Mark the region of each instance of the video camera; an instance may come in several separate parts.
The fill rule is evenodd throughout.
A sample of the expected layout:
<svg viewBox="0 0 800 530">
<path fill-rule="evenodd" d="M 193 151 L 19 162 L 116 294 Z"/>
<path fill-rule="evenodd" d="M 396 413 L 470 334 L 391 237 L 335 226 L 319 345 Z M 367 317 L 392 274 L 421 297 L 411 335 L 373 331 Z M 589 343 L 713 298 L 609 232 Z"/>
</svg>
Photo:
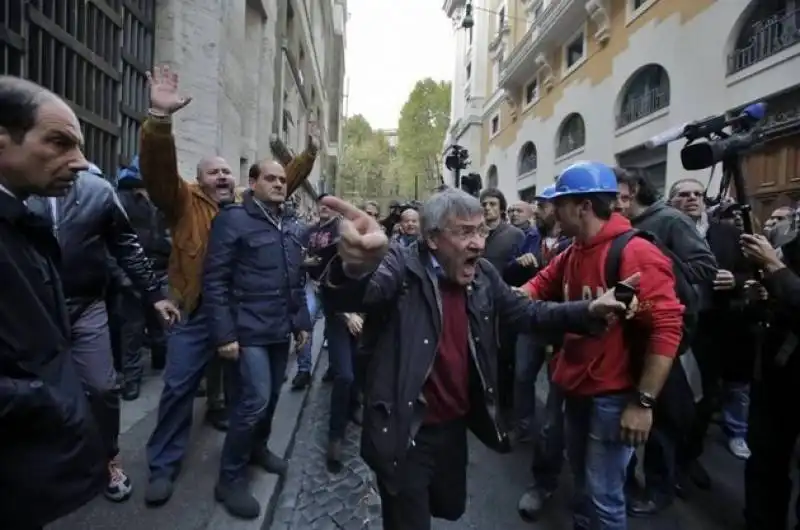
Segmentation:
<svg viewBox="0 0 800 530">
<path fill-rule="evenodd" d="M 648 140 L 644 145 L 650 149 L 662 146 L 676 140 L 685 139 L 686 143 L 681 151 L 681 164 L 688 172 L 710 168 L 714 168 L 719 162 L 723 163 L 723 174 L 717 196 L 711 199 L 706 190 L 706 201 L 712 205 L 719 204 L 728 193 L 733 183 L 736 201 L 732 207 L 741 212 L 745 232 L 753 233 L 752 221 L 749 214 L 750 208 L 741 167 L 741 156 L 744 152 L 763 141 L 763 132 L 755 127 L 765 117 L 767 107 L 765 103 L 759 102 L 746 106 L 737 116 L 722 115 L 712 116 L 671 129 Z"/>
</svg>

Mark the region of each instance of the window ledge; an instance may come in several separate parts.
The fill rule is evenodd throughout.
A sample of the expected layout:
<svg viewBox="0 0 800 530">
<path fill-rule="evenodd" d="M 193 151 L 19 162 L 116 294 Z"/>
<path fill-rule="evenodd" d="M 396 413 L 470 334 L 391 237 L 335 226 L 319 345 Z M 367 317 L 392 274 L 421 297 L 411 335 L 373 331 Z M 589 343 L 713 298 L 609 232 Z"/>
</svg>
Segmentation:
<svg viewBox="0 0 800 530">
<path fill-rule="evenodd" d="M 650 0 L 645 3 L 637 9 L 632 9 L 632 4 L 631 0 L 626 0 L 626 19 L 625 23 L 626 27 L 633 23 L 640 17 L 646 13 L 658 0 Z"/>
<path fill-rule="evenodd" d="M 664 108 L 647 115 L 622 127 L 616 129 L 615 134 L 616 137 L 623 135 L 661 118 L 669 114 L 670 107 L 668 106 Z"/>
<path fill-rule="evenodd" d="M 561 78 L 563 80 L 570 76 L 574 72 L 580 68 L 586 61 L 587 57 L 586 52 L 582 57 L 571 66 L 563 71 Z"/>
<path fill-rule="evenodd" d="M 578 148 L 563 155 L 559 156 L 555 159 L 555 164 L 559 164 L 565 161 L 569 160 L 582 154 L 585 152 L 585 146 L 581 146 L 583 147 Z"/>
<path fill-rule="evenodd" d="M 517 176 L 517 180 L 524 180 L 528 178 L 534 177 L 535 179 L 537 172 L 537 168 L 524 173 L 520 174 Z"/>
<path fill-rule="evenodd" d="M 796 44 L 792 46 L 770 57 L 769 57 L 731 75 L 727 76 L 726 81 L 727 86 L 730 87 L 764 71 L 770 69 L 799 55 L 800 55 L 800 44 Z"/>
</svg>

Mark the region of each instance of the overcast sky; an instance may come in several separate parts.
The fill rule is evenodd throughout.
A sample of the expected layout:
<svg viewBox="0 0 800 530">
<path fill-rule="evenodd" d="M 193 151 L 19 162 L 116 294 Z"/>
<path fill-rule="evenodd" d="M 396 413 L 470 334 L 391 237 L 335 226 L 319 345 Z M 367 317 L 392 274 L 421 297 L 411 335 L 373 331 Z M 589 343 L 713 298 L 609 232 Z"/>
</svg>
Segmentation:
<svg viewBox="0 0 800 530">
<path fill-rule="evenodd" d="M 417 80 L 428 77 L 438 80 L 452 80 L 455 63 L 452 25 L 442 9 L 443 0 L 348 0 L 349 17 L 347 25 L 346 76 L 349 81 L 349 96 L 345 103 L 347 115 L 363 114 L 374 128 L 397 128 L 400 110 Z"/>
</svg>

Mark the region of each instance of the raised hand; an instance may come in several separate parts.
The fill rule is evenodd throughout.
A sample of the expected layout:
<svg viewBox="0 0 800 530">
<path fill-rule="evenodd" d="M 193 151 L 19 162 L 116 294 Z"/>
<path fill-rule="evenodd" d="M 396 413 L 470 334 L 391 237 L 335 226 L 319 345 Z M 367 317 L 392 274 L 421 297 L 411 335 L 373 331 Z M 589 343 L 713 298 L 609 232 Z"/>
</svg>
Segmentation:
<svg viewBox="0 0 800 530">
<path fill-rule="evenodd" d="M 171 70 L 169 66 L 164 65 L 155 67 L 152 72 L 147 72 L 146 74 L 150 90 L 150 94 L 151 108 L 155 111 L 169 115 L 178 111 L 190 103 L 192 99 L 191 96 L 184 96 L 179 93 L 178 88 L 178 77 L 177 73 Z"/>
<path fill-rule="evenodd" d="M 605 292 L 603 295 L 591 302 L 589 309 L 592 314 L 605 317 L 615 315 L 619 313 L 625 314 L 626 318 L 631 318 L 635 312 L 638 305 L 638 300 L 635 295 L 629 307 L 623 302 L 616 299 L 614 287 Z M 636 273 L 621 282 L 627 286 L 634 289 L 638 287 L 642 273 Z"/>
<path fill-rule="evenodd" d="M 321 199 L 321 203 L 342 216 L 338 246 L 338 253 L 342 260 L 345 272 L 348 276 L 357 277 L 373 272 L 380 264 L 389 247 L 389 241 L 379 223 L 365 212 L 357 208 L 351 204 L 336 197 L 326 196 Z"/>
</svg>

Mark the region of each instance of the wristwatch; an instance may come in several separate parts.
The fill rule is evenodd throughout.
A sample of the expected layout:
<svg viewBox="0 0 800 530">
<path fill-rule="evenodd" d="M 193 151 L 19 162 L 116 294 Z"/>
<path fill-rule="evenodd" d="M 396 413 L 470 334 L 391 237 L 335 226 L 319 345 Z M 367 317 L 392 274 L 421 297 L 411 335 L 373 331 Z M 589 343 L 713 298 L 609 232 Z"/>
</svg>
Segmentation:
<svg viewBox="0 0 800 530">
<path fill-rule="evenodd" d="M 635 404 L 643 408 L 647 409 L 651 409 L 655 406 L 657 401 L 655 396 L 647 392 L 642 391 L 638 391 L 635 398 Z"/>
</svg>

